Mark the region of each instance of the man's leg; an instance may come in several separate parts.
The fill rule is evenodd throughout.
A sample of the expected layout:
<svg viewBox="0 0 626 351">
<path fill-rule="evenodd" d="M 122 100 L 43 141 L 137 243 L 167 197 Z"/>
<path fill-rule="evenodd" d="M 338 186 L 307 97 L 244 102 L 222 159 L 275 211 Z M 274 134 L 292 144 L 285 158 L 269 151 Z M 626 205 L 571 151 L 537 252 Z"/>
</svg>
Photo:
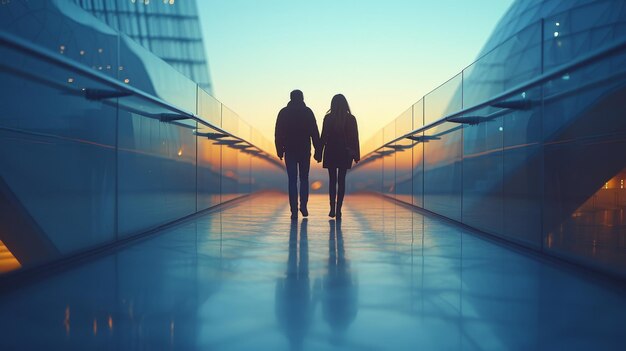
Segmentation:
<svg viewBox="0 0 626 351">
<path fill-rule="evenodd" d="M 285 162 L 287 170 L 288 178 L 289 201 L 291 213 L 297 216 L 298 206 L 297 180 L 298 166 L 298 160 L 288 153 L 285 153 Z"/>
<path fill-rule="evenodd" d="M 308 216 L 308 211 L 307 206 L 309 194 L 309 181 L 310 159 L 310 153 L 301 157 L 299 164 L 300 194 L 300 209 L 304 217 Z"/>
</svg>

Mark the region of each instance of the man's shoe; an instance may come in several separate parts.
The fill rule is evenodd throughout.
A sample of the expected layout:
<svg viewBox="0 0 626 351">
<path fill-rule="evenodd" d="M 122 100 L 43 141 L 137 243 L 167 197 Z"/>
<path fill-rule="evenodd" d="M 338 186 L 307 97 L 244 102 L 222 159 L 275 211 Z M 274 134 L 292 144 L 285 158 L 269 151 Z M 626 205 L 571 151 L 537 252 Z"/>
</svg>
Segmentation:
<svg viewBox="0 0 626 351">
<path fill-rule="evenodd" d="M 305 207 L 301 207 L 300 210 L 301 214 L 302 212 L 303 217 L 307 217 L 308 215 L 308 209 Z"/>
</svg>

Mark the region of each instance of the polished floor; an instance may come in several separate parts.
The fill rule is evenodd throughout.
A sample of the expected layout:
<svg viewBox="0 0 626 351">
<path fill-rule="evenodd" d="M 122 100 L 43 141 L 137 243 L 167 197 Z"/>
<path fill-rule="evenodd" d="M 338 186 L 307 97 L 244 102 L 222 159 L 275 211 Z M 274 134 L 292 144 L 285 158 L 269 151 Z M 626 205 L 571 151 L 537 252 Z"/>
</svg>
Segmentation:
<svg viewBox="0 0 626 351">
<path fill-rule="evenodd" d="M 327 219 L 327 198 L 320 195 L 311 197 L 309 219 L 289 220 L 285 194 L 268 193 L 243 200 L 219 212 L 198 217 L 149 239 L 0 296 L 0 350 L 543 350 L 619 350 L 626 344 L 626 295 L 620 287 L 569 268 L 548 263 L 476 236 L 440 220 L 423 215 L 379 197 L 362 195 L 348 197 L 342 222 Z"/>
</svg>

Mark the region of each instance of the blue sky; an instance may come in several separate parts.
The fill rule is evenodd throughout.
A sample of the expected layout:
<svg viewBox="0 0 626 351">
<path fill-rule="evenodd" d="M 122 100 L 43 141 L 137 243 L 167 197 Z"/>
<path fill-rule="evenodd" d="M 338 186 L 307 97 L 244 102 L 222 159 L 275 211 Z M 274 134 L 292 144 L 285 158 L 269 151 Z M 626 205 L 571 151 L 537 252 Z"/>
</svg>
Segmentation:
<svg viewBox="0 0 626 351">
<path fill-rule="evenodd" d="M 500 18 L 513 0 L 439 0 L 435 1 L 407 0 L 370 1 L 346 0 L 287 1 L 283 0 L 197 0 L 210 68 L 217 98 L 271 139 L 277 111 L 287 103 L 289 91 L 297 88 L 303 90 L 307 104 L 311 107 L 320 123 L 334 93 L 344 93 L 358 121 L 362 142 L 429 91 L 457 73 L 474 60 Z"/>
</svg>

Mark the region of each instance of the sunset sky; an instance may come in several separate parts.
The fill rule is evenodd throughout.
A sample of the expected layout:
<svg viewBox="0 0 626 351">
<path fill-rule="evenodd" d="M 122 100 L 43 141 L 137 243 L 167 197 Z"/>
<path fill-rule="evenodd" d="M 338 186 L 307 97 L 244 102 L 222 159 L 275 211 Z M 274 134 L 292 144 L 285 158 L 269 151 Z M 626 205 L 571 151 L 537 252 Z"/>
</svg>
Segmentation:
<svg viewBox="0 0 626 351">
<path fill-rule="evenodd" d="M 428 92 L 460 71 L 474 60 L 499 19 L 513 0 L 439 0 L 435 1 L 409 0 L 372 1 L 368 0 L 322 0 L 308 1 L 266 0 L 199 0 L 198 5 L 216 97 L 272 140 L 276 113 L 288 102 L 291 89 L 302 89 L 306 103 L 315 112 L 319 126 L 334 94 L 343 93 L 347 98 L 358 121 L 362 142 Z"/>
</svg>

